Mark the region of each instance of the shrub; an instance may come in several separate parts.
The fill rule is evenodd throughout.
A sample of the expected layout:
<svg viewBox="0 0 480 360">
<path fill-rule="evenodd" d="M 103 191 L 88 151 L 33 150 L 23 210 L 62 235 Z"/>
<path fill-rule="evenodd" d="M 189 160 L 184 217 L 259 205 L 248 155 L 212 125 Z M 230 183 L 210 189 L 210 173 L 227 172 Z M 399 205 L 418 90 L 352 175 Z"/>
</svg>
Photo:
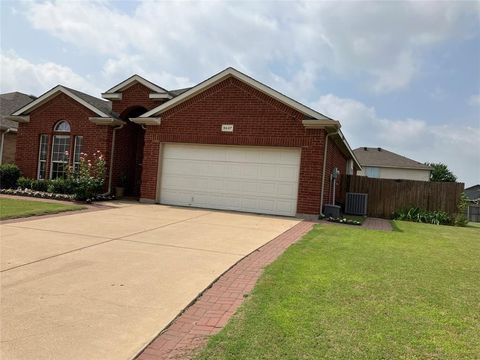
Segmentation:
<svg viewBox="0 0 480 360">
<path fill-rule="evenodd" d="M 31 189 L 35 191 L 48 192 L 49 180 L 32 180 L 31 185 Z"/>
<path fill-rule="evenodd" d="M 48 192 L 59 194 L 74 194 L 75 192 L 75 185 L 72 181 L 71 179 L 67 178 L 66 179 L 62 178 L 58 178 L 56 179 L 50 180 L 46 183 L 48 184 L 47 189 Z"/>
<path fill-rule="evenodd" d="M 408 208 L 399 210 L 394 213 L 394 219 L 397 220 L 410 221 L 422 223 L 428 223 L 438 225 L 452 225 L 452 220 L 448 214 L 442 211 L 429 211 L 415 207 Z"/>
<path fill-rule="evenodd" d="M 0 167 L 0 188 L 5 188 L 5 189 L 9 188 L 13 189 L 17 187 L 17 182 L 21 174 L 19 168 L 14 164 L 1 164 Z"/>
<path fill-rule="evenodd" d="M 78 171 L 73 171 L 70 167 L 66 178 L 72 183 L 74 190 L 74 195 L 77 200 L 90 200 L 102 192 L 103 187 L 105 180 L 106 167 L 104 158 L 100 151 L 97 151 L 89 158 L 87 154 L 81 153 Z"/>
<path fill-rule="evenodd" d="M 467 225 L 469 221 L 469 220 L 466 215 L 466 212 L 469 205 L 468 199 L 465 193 L 462 193 L 460 197 L 459 202 L 457 206 L 457 211 L 458 211 L 455 217 L 455 225 L 463 227 Z"/>
<path fill-rule="evenodd" d="M 17 182 L 17 187 L 18 187 L 22 189 L 32 189 L 32 183 L 33 179 L 28 178 L 24 177 L 20 177 Z"/>
</svg>

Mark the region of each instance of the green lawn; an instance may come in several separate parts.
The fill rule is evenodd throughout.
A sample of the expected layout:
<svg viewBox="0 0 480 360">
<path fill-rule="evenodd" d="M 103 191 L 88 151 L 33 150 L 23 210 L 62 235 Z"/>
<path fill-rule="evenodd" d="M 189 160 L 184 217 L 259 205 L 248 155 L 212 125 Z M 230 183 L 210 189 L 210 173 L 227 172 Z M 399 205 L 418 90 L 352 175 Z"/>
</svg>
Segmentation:
<svg viewBox="0 0 480 360">
<path fill-rule="evenodd" d="M 361 228 L 337 226 L 317 226 L 299 242 L 288 249 L 279 259 L 266 269 L 257 286 L 235 316 L 219 334 L 211 338 L 206 348 L 198 355 L 198 359 L 404 359 L 480 359 L 480 229 L 451 227 L 402 222 L 395 222 L 400 231 L 388 232 L 372 231 Z"/>
<path fill-rule="evenodd" d="M 0 198 L 0 220 L 10 219 L 40 215 L 56 213 L 67 211 L 78 210 L 85 208 L 85 207 L 77 205 L 69 205 L 58 203 L 54 203 L 39 201 L 23 200 L 7 198 Z"/>
</svg>

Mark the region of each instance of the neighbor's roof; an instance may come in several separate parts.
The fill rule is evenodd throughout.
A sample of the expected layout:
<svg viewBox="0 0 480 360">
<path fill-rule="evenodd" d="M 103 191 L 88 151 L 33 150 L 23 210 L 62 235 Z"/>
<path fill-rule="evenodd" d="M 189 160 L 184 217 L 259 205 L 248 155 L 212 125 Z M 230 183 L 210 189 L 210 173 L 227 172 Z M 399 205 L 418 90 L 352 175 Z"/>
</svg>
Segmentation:
<svg viewBox="0 0 480 360">
<path fill-rule="evenodd" d="M 9 115 L 18 109 L 33 101 L 36 98 L 32 95 L 28 95 L 20 92 L 12 92 L 10 93 L 0 94 L 0 110 L 1 122 L 0 126 L 3 131 L 9 128 L 14 128 L 15 130 L 18 126 L 17 122 L 6 119 L 4 118 Z"/>
<path fill-rule="evenodd" d="M 480 199 L 480 184 L 479 184 L 472 186 L 464 190 L 465 194 L 469 200 L 474 201 Z"/>
<path fill-rule="evenodd" d="M 382 148 L 366 147 L 359 147 L 353 151 L 362 166 L 373 166 L 378 167 L 399 168 L 410 169 L 427 170 L 432 170 L 431 167 L 416 161 L 395 153 L 389 151 Z"/>
</svg>

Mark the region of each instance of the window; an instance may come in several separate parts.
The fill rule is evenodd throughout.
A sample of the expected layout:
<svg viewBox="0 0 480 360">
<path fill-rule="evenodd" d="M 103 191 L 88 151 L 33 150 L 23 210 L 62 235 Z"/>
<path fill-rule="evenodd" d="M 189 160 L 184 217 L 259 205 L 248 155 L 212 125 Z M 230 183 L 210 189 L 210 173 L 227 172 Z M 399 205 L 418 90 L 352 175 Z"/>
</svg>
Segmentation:
<svg viewBox="0 0 480 360">
<path fill-rule="evenodd" d="M 61 120 L 55 125 L 54 130 L 56 132 L 70 132 L 70 126 L 68 122 L 63 120 Z"/>
<path fill-rule="evenodd" d="M 40 179 L 45 179 L 46 175 L 47 152 L 48 148 L 48 138 L 49 138 L 47 134 L 41 134 L 40 137 L 39 153 L 38 158 L 38 163 L 37 178 Z"/>
<path fill-rule="evenodd" d="M 78 171 L 80 162 L 80 157 L 82 149 L 83 141 L 83 136 L 75 136 L 74 148 L 73 161 L 73 165 L 74 171 Z"/>
<path fill-rule="evenodd" d="M 51 165 L 50 178 L 53 179 L 61 177 L 64 177 L 68 164 L 68 153 L 70 145 L 70 136 L 66 135 L 54 135 L 53 138 L 51 160 Z"/>
<path fill-rule="evenodd" d="M 368 177 L 375 178 L 379 178 L 380 176 L 380 169 L 376 167 L 366 167 L 365 170 L 365 175 Z"/>
</svg>

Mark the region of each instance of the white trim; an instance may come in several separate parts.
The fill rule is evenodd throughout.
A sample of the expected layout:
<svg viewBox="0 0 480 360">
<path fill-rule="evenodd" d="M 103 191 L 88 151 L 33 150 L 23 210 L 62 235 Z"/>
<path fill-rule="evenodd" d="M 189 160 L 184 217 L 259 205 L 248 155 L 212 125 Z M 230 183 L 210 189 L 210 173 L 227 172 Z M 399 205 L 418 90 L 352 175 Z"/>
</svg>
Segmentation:
<svg viewBox="0 0 480 360">
<path fill-rule="evenodd" d="M 351 148 L 341 130 L 338 130 L 338 135 L 339 135 L 341 140 L 344 144 L 346 146 L 347 150 L 351 156 L 351 157 L 358 168 L 357 170 L 361 170 L 362 168 L 362 167 L 355 154 Z"/>
<path fill-rule="evenodd" d="M 158 118 L 138 117 L 136 118 L 129 118 L 129 120 L 137 124 L 146 125 L 155 125 L 157 126 L 161 124 L 161 120 L 162 119 Z"/>
<path fill-rule="evenodd" d="M 322 114 L 286 96 L 233 68 L 229 67 L 221 72 L 206 80 L 167 102 L 143 114 L 142 117 L 149 117 L 153 115 L 157 115 L 167 110 L 209 88 L 231 76 L 236 78 L 244 82 L 258 90 L 274 98 L 288 106 L 300 112 L 309 117 L 316 119 L 327 120 L 332 120 Z"/>
<path fill-rule="evenodd" d="M 5 131 L 3 132 L 8 131 L 10 133 L 17 133 L 18 129 L 16 128 L 6 126 L 2 124 L 0 124 L 0 131 Z"/>
<path fill-rule="evenodd" d="M 124 124 L 124 121 L 111 117 L 89 117 L 89 121 L 97 125 L 104 125 L 115 126 Z"/>
<path fill-rule="evenodd" d="M 28 123 L 30 120 L 30 115 L 24 116 L 8 115 L 10 116 L 4 116 L 4 119 L 14 121 L 20 123 Z"/>
<path fill-rule="evenodd" d="M 115 86 L 105 92 L 104 94 L 108 94 L 115 93 L 117 92 L 125 89 L 137 82 L 143 85 L 153 91 L 159 93 L 166 93 L 168 92 L 164 89 L 147 80 L 136 74 L 134 75 Z"/>
<path fill-rule="evenodd" d="M 150 99 L 170 99 L 173 97 L 170 94 L 166 93 L 150 93 L 149 96 Z"/>
<path fill-rule="evenodd" d="M 53 132 L 60 132 L 70 133 L 71 131 L 71 127 L 68 121 L 64 120 L 58 120 L 54 126 Z M 59 130 L 58 127 L 62 124 L 66 124 L 68 127 L 68 129 L 64 130 Z"/>
<path fill-rule="evenodd" d="M 21 108 L 12 114 L 12 116 L 19 116 L 27 112 L 31 111 L 41 105 L 47 101 L 53 96 L 57 95 L 57 93 L 61 92 L 75 100 L 84 106 L 100 116 L 104 117 L 108 117 L 110 116 L 101 111 L 95 107 L 74 94 L 62 86 L 58 85 L 52 89 L 40 96 L 40 97 Z"/>
<path fill-rule="evenodd" d="M 302 120 L 302 123 L 305 128 L 309 128 L 316 129 L 320 128 L 321 129 L 327 127 L 332 127 L 336 129 L 340 129 L 341 125 L 339 121 L 333 120 L 319 120 L 313 119 L 315 120 L 308 119 L 304 119 L 306 120 Z"/>
<path fill-rule="evenodd" d="M 122 100 L 122 93 L 103 93 L 101 94 L 102 98 L 110 100 Z"/>
</svg>

